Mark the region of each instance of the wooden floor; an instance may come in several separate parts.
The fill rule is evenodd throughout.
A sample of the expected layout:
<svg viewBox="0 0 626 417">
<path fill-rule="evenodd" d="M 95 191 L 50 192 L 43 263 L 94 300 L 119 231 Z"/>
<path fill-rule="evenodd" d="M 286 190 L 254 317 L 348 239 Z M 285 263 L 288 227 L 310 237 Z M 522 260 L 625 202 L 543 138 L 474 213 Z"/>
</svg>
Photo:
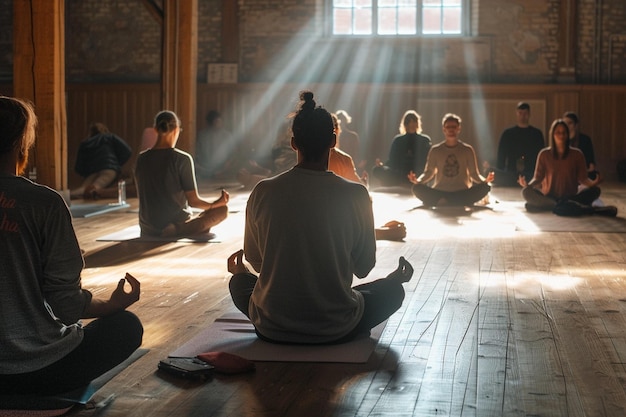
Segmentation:
<svg viewBox="0 0 626 417">
<path fill-rule="evenodd" d="M 410 195 L 372 192 L 377 225 L 393 219 L 407 222 L 407 242 L 378 242 L 378 263 L 368 279 L 383 276 L 396 266 L 398 256 L 403 255 L 415 266 L 415 276 L 405 287 L 408 295 L 401 309 L 389 321 L 374 353 L 367 364 L 257 363 L 256 373 L 236 376 L 218 376 L 206 383 L 179 380 L 156 373 L 157 362 L 232 307 L 227 287 L 226 257 L 241 247 L 246 193 L 231 191 L 233 212 L 227 221 L 214 229 L 221 242 L 208 244 L 96 242 L 98 237 L 137 223 L 137 212 L 114 212 L 74 222 L 86 259 L 82 285 L 106 297 L 126 271 L 142 281 L 142 299 L 131 308 L 145 324 L 144 347 L 151 350 L 98 391 L 93 400 L 104 403 L 95 409 L 73 409 L 71 416 L 307 416 L 626 416 L 626 233 L 521 232 L 496 213 L 510 199 L 519 199 L 519 190 L 494 189 L 489 209 L 461 213 L 416 209 L 420 202 Z M 603 200 L 620 208 L 620 216 L 626 215 L 624 184 L 614 183 L 603 186 Z M 216 184 L 202 186 L 203 195 L 218 197 Z M 577 220 L 592 223 L 595 217 Z"/>
</svg>

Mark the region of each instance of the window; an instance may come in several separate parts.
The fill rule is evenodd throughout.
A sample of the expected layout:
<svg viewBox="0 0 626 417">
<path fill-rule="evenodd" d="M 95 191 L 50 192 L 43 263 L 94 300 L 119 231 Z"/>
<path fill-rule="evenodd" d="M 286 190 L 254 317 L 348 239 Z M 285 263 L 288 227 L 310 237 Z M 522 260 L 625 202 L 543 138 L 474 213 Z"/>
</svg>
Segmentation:
<svg viewBox="0 0 626 417">
<path fill-rule="evenodd" d="M 465 32 L 464 15 L 464 7 L 468 0 L 332 0 L 332 35 L 380 35 L 384 36 L 411 35 L 442 35 L 461 34 Z"/>
</svg>

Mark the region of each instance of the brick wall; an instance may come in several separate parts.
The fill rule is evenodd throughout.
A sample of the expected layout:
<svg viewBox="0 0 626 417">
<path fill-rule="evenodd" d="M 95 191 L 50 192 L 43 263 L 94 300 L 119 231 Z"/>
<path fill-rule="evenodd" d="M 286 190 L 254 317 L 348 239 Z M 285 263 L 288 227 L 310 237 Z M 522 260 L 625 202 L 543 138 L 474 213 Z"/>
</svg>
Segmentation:
<svg viewBox="0 0 626 417">
<path fill-rule="evenodd" d="M 13 56 L 12 52 L 13 44 L 13 37 L 12 33 L 13 27 L 12 21 L 13 15 L 12 1 L 0 0 L 0 82 L 6 82 L 12 80 L 13 69 L 12 71 Z"/>
<path fill-rule="evenodd" d="M 578 40 L 579 51 L 576 61 L 577 78 L 580 82 L 593 83 L 607 83 L 611 77 L 611 82 L 626 83 L 626 56 L 624 52 L 624 42 L 626 38 L 626 1 L 620 0 L 579 0 L 578 19 L 579 23 Z"/>
<path fill-rule="evenodd" d="M 387 82 L 446 83 L 469 82 L 517 83 L 556 82 L 558 74 L 560 0 L 472 0 L 472 33 L 477 38 L 359 40 L 352 42 L 333 39 L 325 35 L 326 0 L 234 0 L 239 4 L 239 79 L 243 82 L 286 80 L 304 82 Z M 157 82 L 160 74 L 161 34 L 159 25 L 141 0 L 66 0 L 66 70 L 68 82 Z M 626 83 L 626 0 L 577 0 L 578 16 L 576 26 L 577 48 L 575 61 L 577 81 L 583 83 Z M 208 63 L 221 62 L 221 16 L 222 0 L 200 0 L 198 28 L 198 81 L 206 82 Z M 0 0 L 0 81 L 10 82 L 12 71 L 12 0 Z"/>
<path fill-rule="evenodd" d="M 161 48 L 161 31 L 159 23 L 154 19 L 141 1 L 111 0 L 66 0 L 66 75 L 68 82 L 154 82 L 159 80 L 161 68 L 160 58 Z"/>
</svg>

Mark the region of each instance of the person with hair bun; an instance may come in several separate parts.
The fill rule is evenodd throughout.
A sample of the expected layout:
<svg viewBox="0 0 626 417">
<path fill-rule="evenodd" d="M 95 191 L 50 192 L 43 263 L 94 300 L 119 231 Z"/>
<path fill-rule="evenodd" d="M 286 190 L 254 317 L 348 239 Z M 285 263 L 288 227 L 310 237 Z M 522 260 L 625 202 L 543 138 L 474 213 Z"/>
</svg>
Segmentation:
<svg viewBox="0 0 626 417">
<path fill-rule="evenodd" d="M 169 237 L 191 237 L 208 233 L 212 227 L 227 219 L 229 194 L 223 190 L 220 197 L 212 202 L 201 197 L 198 192 L 193 160 L 190 154 L 176 148 L 177 141 L 182 130 L 178 116 L 172 111 L 165 110 L 158 113 L 155 118 L 154 127 L 157 133 L 157 141 L 153 147 L 140 153 L 137 162 L 135 174 L 139 200 L 139 222 L 142 235 Z M 199 208 L 205 211 L 194 217 L 189 207 Z"/>
<path fill-rule="evenodd" d="M 32 105 L 20 99 L 0 96 L 0 216 L 3 220 L 0 225 L 0 305 L 3 309 L 0 324 L 0 389 L 2 408 L 10 407 L 10 401 L 19 395 L 52 395 L 86 387 L 92 381 L 128 358 L 142 344 L 143 328 L 137 316 L 125 309 L 140 299 L 140 282 L 128 273 L 119 281 L 108 299 L 94 297 L 91 292 L 81 287 L 81 273 L 84 267 L 84 261 L 72 224 L 71 214 L 62 196 L 54 190 L 23 177 L 28 161 L 29 152 L 34 143 L 37 120 Z M 80 319 L 94 319 L 84 327 Z"/>
<path fill-rule="evenodd" d="M 235 306 L 250 318 L 260 339 L 278 343 L 315 344 L 340 343 L 365 334 L 400 308 L 405 295 L 402 284 L 411 278 L 414 268 L 401 256 L 398 268 L 387 277 L 352 288 L 353 276 L 365 279 L 376 263 L 376 244 L 370 195 L 363 185 L 340 177 L 328 170 L 329 153 L 336 141 L 331 113 L 315 104 L 312 91 L 300 93 L 301 102 L 293 117 L 291 145 L 297 151 L 297 163 L 295 167 L 275 177 L 260 181 L 251 192 L 246 209 L 244 248 L 232 254 L 227 261 L 228 271 L 232 273 L 229 288 Z M 244 257 L 259 275 L 252 274 L 243 261 Z"/>
</svg>

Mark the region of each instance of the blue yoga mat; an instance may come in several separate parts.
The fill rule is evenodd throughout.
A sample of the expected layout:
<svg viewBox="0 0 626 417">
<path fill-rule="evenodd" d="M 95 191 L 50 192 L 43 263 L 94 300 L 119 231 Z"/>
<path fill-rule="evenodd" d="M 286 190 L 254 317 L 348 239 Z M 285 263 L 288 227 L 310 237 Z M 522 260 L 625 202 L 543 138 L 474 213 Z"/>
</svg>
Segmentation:
<svg viewBox="0 0 626 417">
<path fill-rule="evenodd" d="M 74 218 L 85 218 L 110 212 L 115 211 L 122 209 L 129 208 L 131 205 L 126 203 L 122 204 L 113 203 L 109 204 L 103 204 L 90 203 L 86 204 L 72 204 L 70 207 L 70 212 Z"/>
<path fill-rule="evenodd" d="M 62 410 L 73 406 L 79 404 L 85 405 L 89 402 L 97 390 L 101 388 L 114 377 L 131 364 L 144 355 L 149 351 L 148 349 L 138 348 L 131 356 L 114 368 L 92 381 L 88 386 L 69 392 L 56 395 L 46 396 L 22 395 L 0 395 L 0 415 L 3 414 L 2 410 Z"/>
</svg>

